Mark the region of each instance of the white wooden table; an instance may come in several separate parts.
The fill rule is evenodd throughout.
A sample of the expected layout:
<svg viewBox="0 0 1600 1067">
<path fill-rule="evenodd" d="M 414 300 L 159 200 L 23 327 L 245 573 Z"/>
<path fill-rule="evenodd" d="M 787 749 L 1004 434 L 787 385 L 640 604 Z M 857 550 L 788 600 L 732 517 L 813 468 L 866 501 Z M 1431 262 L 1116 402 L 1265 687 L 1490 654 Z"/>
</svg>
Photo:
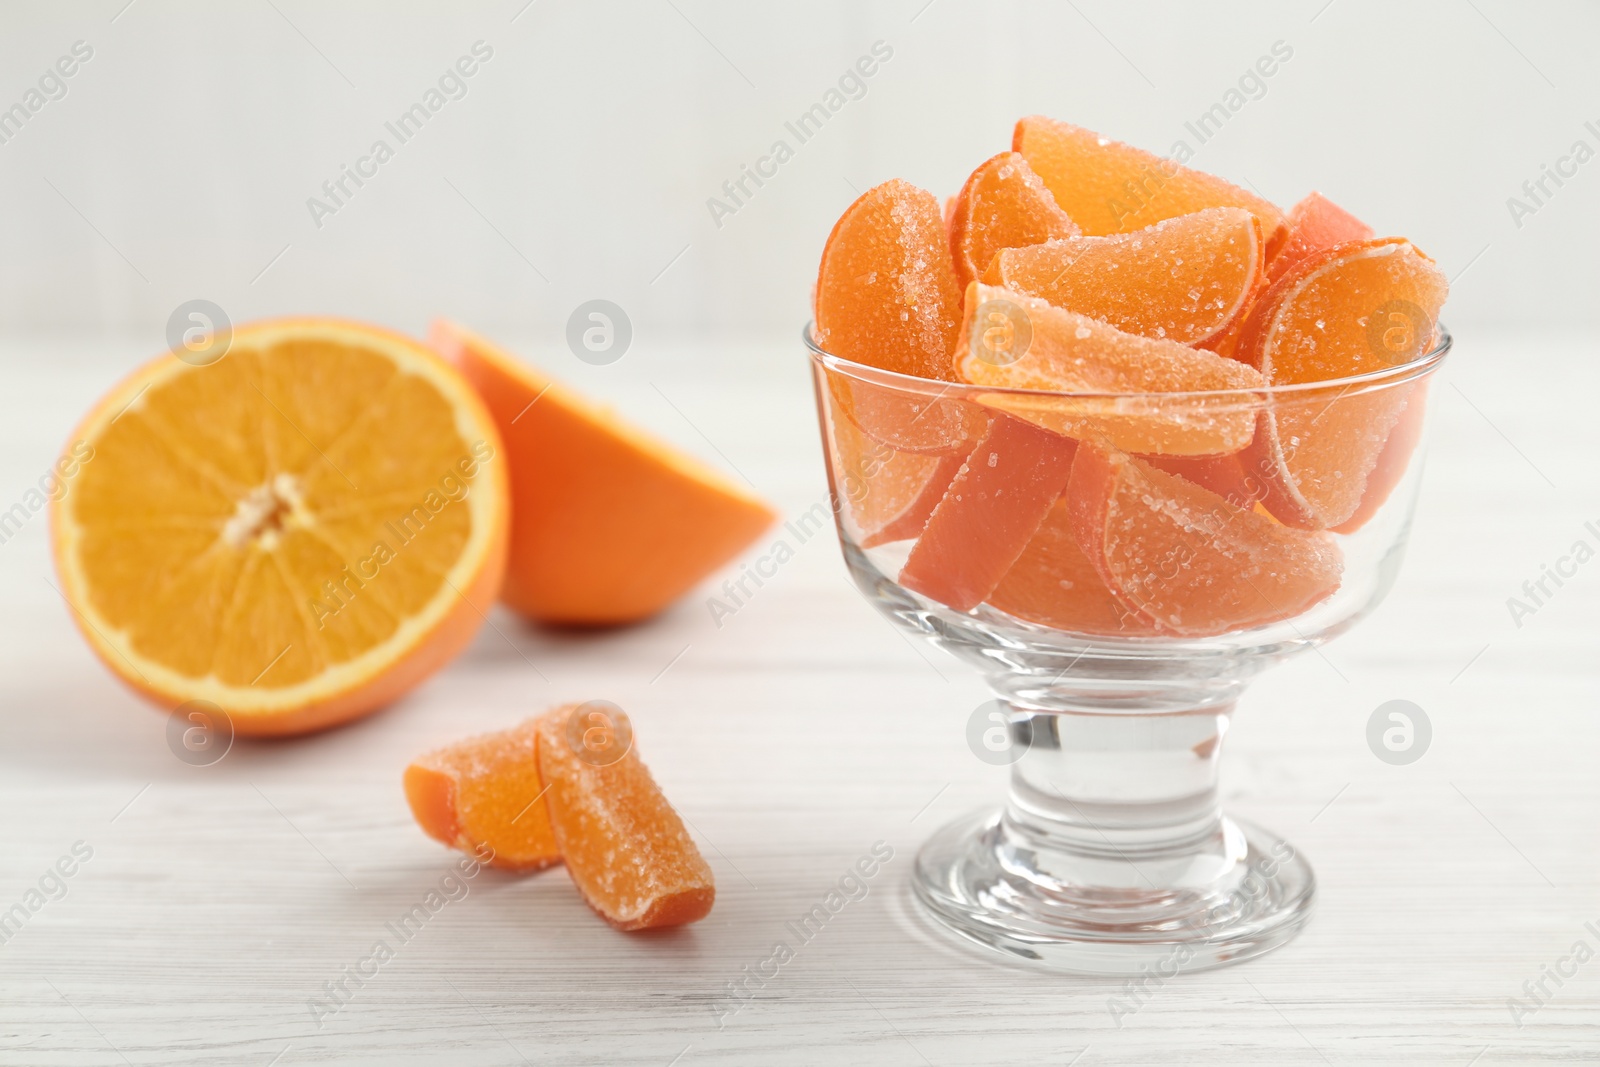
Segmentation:
<svg viewBox="0 0 1600 1067">
<path fill-rule="evenodd" d="M 817 536 L 719 630 L 699 594 L 649 625 L 599 636 L 540 632 L 501 612 L 458 662 L 388 712 L 319 737 L 237 746 L 216 766 L 188 767 L 167 750 L 163 721 L 95 663 L 54 590 L 42 514 L 0 548 L 0 911 L 21 900 L 78 841 L 93 854 L 0 950 L 0 1064 L 647 1064 L 1429 1064 L 1575 1063 L 1600 1061 L 1600 961 L 1587 961 L 1518 1026 L 1507 1004 L 1581 942 L 1600 950 L 1600 715 L 1600 563 L 1588 563 L 1518 629 L 1504 602 L 1600 522 L 1599 348 L 1586 338 L 1487 335 L 1464 330 L 1437 397 L 1430 467 L 1405 574 L 1374 618 L 1326 650 L 1269 673 L 1245 699 L 1226 755 L 1225 790 L 1234 809 L 1291 837 L 1321 878 L 1319 913 L 1299 941 L 1255 963 L 1176 979 L 1117 1025 L 1107 1006 L 1120 984 L 1019 971 L 928 937 L 907 905 L 906 880 L 917 844 L 944 819 L 999 798 L 1004 776 L 965 748 L 962 725 L 985 692 L 955 661 L 903 639 L 848 586 L 835 541 Z M 484 872 L 405 944 L 385 926 L 438 885 L 454 858 L 413 826 L 398 781 L 408 759 L 439 741 L 508 724 L 555 703 L 602 696 L 631 711 L 645 758 L 703 844 L 720 886 L 712 917 L 685 931 L 625 937 L 595 919 L 558 869 L 525 879 Z M 548 367 L 717 463 L 721 453 L 791 515 L 825 493 L 803 353 L 788 337 L 718 345 L 656 342 L 642 330 L 627 358 L 610 368 L 580 367 L 547 337 Z M 10 338 L 0 348 L 0 511 L 22 497 L 91 400 L 153 347 L 149 339 L 77 344 Z M 854 862 L 880 840 L 895 852 L 864 898 L 848 906 L 719 1028 L 715 1006 Z M 1364 726 L 1376 705 L 1397 697 L 1420 703 L 1435 727 L 1431 750 L 1415 765 L 1389 767 L 1367 750 Z M 383 938 L 395 955 L 319 1024 L 307 1006 Z"/>
</svg>

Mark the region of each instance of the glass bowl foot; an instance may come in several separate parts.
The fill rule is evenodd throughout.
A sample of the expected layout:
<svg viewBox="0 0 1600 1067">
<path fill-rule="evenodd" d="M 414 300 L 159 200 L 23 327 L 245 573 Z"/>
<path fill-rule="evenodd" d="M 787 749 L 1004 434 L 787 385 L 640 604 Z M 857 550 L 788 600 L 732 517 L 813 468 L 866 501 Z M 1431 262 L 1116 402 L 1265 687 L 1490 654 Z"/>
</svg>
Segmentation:
<svg viewBox="0 0 1600 1067">
<path fill-rule="evenodd" d="M 1149 976 L 1157 983 L 1185 973 L 1239 962 L 1266 953 L 1292 939 L 1311 917 L 1316 881 L 1309 865 L 1286 840 L 1250 824 L 1222 816 L 1212 832 L 1182 851 L 1117 850 L 1108 840 L 1106 850 L 1044 850 L 1006 814 L 992 811 L 968 815 L 939 829 L 918 853 L 912 880 L 915 897 L 942 929 L 1047 970 L 1096 975 Z"/>
</svg>

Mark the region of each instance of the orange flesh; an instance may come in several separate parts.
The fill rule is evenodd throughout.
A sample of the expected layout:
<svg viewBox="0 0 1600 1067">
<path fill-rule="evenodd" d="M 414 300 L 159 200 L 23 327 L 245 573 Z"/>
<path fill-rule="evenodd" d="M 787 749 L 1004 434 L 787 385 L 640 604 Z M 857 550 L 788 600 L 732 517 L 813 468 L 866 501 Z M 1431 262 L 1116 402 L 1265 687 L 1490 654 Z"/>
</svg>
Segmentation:
<svg viewBox="0 0 1600 1067">
<path fill-rule="evenodd" d="M 1449 285 L 1434 263 L 1403 239 L 1390 238 L 1335 246 L 1309 256 L 1276 283 L 1257 306 L 1243 332 L 1237 355 L 1258 367 L 1271 385 L 1315 382 L 1386 369 L 1421 356 L 1430 341 Z M 1282 522 L 1308 529 L 1336 528 L 1354 516 L 1378 457 L 1405 404 L 1407 389 L 1402 386 L 1352 391 L 1332 388 L 1282 400 L 1263 414 L 1260 429 L 1245 458 L 1249 467 L 1264 474 L 1266 507 Z M 1403 301 L 1412 310 L 1394 311 L 1395 301 Z"/>
<path fill-rule="evenodd" d="M 1038 116 L 1020 119 L 1014 130 L 1013 149 L 1027 159 L 1063 209 L 1089 236 L 1128 232 L 1171 218 L 1213 207 L 1242 207 L 1257 216 L 1266 237 L 1269 258 L 1284 241 L 1284 214 L 1268 201 L 1209 174 L 1195 171 L 1137 148 L 1111 140 L 1086 129 Z"/>
<path fill-rule="evenodd" d="M 1338 244 L 1371 239 L 1375 234 L 1370 227 L 1317 192 L 1313 192 L 1292 207 L 1287 218 L 1287 236 L 1282 248 L 1269 264 L 1269 282 L 1275 282 L 1295 266 L 1314 253 Z"/>
<path fill-rule="evenodd" d="M 1071 467 L 1075 442 L 1002 415 L 994 419 L 933 511 L 899 575 L 900 584 L 959 611 L 968 611 L 987 598 L 1020 556 L 1065 486 Z"/>
<path fill-rule="evenodd" d="M 871 189 L 852 204 L 834 226 L 823 251 L 815 295 L 816 342 L 824 351 L 851 361 L 906 374 L 941 380 L 953 379 L 950 358 L 960 317 L 960 292 L 955 283 L 946 231 L 937 200 L 930 193 L 895 179 Z"/>
<path fill-rule="evenodd" d="M 413 340 L 361 324 L 322 319 L 275 320 L 237 328 L 222 359 L 196 367 L 164 355 L 125 380 L 87 417 L 74 436 L 92 444 L 94 456 L 53 511 L 56 558 L 66 595 L 91 647 L 128 683 L 167 708 L 198 698 L 218 704 L 240 734 L 286 734 L 321 728 L 366 713 L 398 697 L 448 660 L 472 638 L 499 583 L 505 559 L 505 460 L 493 421 L 462 377 Z"/>
<path fill-rule="evenodd" d="M 1215 208 L 1169 219 L 1133 233 L 1071 238 L 1002 251 L 993 260 L 983 281 L 1047 300 L 1055 306 L 1101 320 L 1124 332 L 1196 346 L 1220 334 L 1246 310 L 1263 278 L 1264 244 L 1258 220 L 1241 208 Z"/>
<path fill-rule="evenodd" d="M 1110 591 L 1074 539 L 1067 502 L 1064 497 L 1054 502 L 1045 520 L 987 601 L 989 605 L 1025 621 L 1061 630 L 1103 636 L 1136 636 L 1157 633 L 1156 629 L 1136 613 L 1125 607 Z"/>
<path fill-rule="evenodd" d="M 634 428 L 522 364 L 486 340 L 442 319 L 434 324 L 429 343 L 460 369 L 482 396 L 503 435 L 510 458 L 512 512 L 509 561 L 501 597 L 510 607 L 535 620 L 564 624 L 605 625 L 633 622 L 656 614 L 749 545 L 777 517 L 770 507 L 728 477 Z"/>
<path fill-rule="evenodd" d="M 1073 237 L 1081 231 L 1057 205 L 1052 195 L 1022 156 L 1011 151 L 992 157 L 973 172 L 958 195 L 949 220 L 949 237 L 958 291 L 962 291 L 986 269 L 999 251 L 1037 244 L 1055 238 Z"/>
<path fill-rule="evenodd" d="M 1189 637 L 1212 636 L 1271 623 L 1298 615 L 1333 593 L 1339 585 L 1342 563 L 1338 547 L 1325 535 L 1294 530 L 1130 456 L 1084 442 L 1077 451 L 1067 491 L 1071 525 L 1077 543 L 1106 584 L 1124 605 L 1164 634 Z"/>
<path fill-rule="evenodd" d="M 484 845 L 493 850 L 490 865 L 515 870 L 540 869 L 562 860 L 543 798 L 544 789 L 539 770 L 535 722 L 530 720 L 512 729 L 468 739 L 421 756 L 404 771 L 404 788 L 414 816 L 426 833 L 447 845 L 482 856 Z"/>
<path fill-rule="evenodd" d="M 632 747 L 620 760 L 599 767 L 580 759 L 567 739 L 566 726 L 572 707 L 551 711 L 537 720 L 540 772 L 547 786 L 546 801 L 554 834 L 572 879 L 590 906 L 611 924 L 626 931 L 671 926 L 697 921 L 710 912 L 715 896 L 713 875 L 681 821 Z"/>
<path fill-rule="evenodd" d="M 956 365 L 966 381 L 982 386 L 1063 392 L 1155 394 L 1259 388 L 1262 376 L 1238 361 L 1173 342 L 1128 334 L 1088 316 L 1061 309 L 1034 297 L 974 282 L 967 294 L 966 324 L 957 350 Z M 1101 439 L 1126 450 L 1143 453 L 1209 455 L 1238 451 L 1252 440 L 1257 414 L 1251 397 L 1191 398 L 1080 398 L 997 394 L 983 396 L 983 403 L 1068 437 Z M 1014 326 L 995 317 L 999 300 L 1019 309 L 1032 335 L 1018 358 L 1003 364 L 990 358 L 985 335 Z"/>
</svg>

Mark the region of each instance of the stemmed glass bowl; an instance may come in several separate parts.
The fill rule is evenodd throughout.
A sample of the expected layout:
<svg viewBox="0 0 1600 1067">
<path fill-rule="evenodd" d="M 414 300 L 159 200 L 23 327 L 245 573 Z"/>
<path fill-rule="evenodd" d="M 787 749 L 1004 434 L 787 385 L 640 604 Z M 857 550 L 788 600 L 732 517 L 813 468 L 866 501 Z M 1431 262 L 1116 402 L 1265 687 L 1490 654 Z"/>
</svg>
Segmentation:
<svg viewBox="0 0 1600 1067">
<path fill-rule="evenodd" d="M 1221 811 L 1217 792 L 1221 745 L 1239 697 L 1257 672 L 1344 632 L 1381 602 L 1398 575 L 1417 493 L 1427 385 L 1451 346 L 1441 326 L 1424 354 L 1401 364 L 1341 380 L 1223 392 L 1138 394 L 1043 393 L 920 379 L 850 362 L 823 351 L 806 331 L 836 524 L 848 570 L 865 597 L 889 618 L 978 669 L 996 697 L 968 732 L 988 761 L 1010 763 L 1009 791 L 1000 807 L 967 815 L 937 830 L 921 849 L 912 875 L 915 897 L 937 923 L 966 939 L 1050 969 L 1105 975 L 1172 974 L 1245 960 L 1290 941 L 1311 915 L 1316 883 L 1308 861 L 1288 840 Z M 1298 518 L 1285 470 L 1324 495 L 1354 492 L 1338 479 L 1362 480 L 1357 512 L 1329 531 Z M 1232 457 L 1140 456 L 1141 442 L 1223 430 L 1239 435 L 1253 443 Z M 1102 496 L 1108 470 L 1122 475 L 1124 522 L 1071 497 Z M 1007 435 L 1043 444 L 1015 455 L 989 445 Z M 1041 526 L 1031 518 L 1053 493 L 1059 497 Z M 1293 572 L 1314 565 L 1321 579 Z"/>
</svg>

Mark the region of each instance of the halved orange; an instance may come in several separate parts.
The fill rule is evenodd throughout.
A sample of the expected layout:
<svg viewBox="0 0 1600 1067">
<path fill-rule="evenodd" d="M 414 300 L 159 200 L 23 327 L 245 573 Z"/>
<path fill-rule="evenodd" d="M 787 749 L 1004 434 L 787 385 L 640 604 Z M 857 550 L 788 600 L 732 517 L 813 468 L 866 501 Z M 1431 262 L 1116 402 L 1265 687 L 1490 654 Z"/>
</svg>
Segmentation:
<svg viewBox="0 0 1600 1067">
<path fill-rule="evenodd" d="M 237 328 L 224 358 L 202 367 L 166 353 L 122 381 L 93 409 L 73 434 L 95 448 L 69 493 L 52 507 L 55 558 L 65 597 L 93 651 L 123 680 L 164 707 L 205 699 L 225 711 L 240 734 L 290 734 L 324 727 L 364 714 L 397 698 L 452 658 L 471 639 L 492 603 L 504 568 L 508 514 L 506 462 L 495 422 L 465 380 L 423 345 L 380 328 L 329 319 L 283 319 Z"/>
<path fill-rule="evenodd" d="M 612 625 L 636 621 L 656 614 L 746 547 L 773 522 L 777 514 L 756 496 L 717 470 L 637 429 L 519 361 L 489 341 L 456 324 L 442 320 L 434 323 L 429 342 L 465 374 L 487 405 L 506 442 L 512 503 L 510 550 L 502 597 L 511 608 L 538 621 L 577 625 Z"/>
</svg>

